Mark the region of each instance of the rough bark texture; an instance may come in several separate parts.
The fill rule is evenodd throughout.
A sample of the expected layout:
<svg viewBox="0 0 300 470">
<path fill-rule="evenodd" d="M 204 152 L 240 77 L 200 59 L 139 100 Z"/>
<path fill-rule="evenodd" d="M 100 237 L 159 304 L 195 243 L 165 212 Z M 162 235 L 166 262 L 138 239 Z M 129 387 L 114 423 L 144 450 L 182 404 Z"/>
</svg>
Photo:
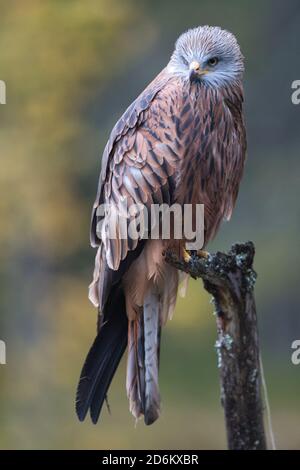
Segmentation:
<svg viewBox="0 0 300 470">
<path fill-rule="evenodd" d="M 234 245 L 228 253 L 209 254 L 206 259 L 193 254 L 188 262 L 180 260 L 171 252 L 165 253 L 166 260 L 171 264 L 181 270 L 187 272 L 194 278 L 202 278 L 205 288 L 213 297 L 217 322 L 217 330 L 218 338 L 216 344 L 221 385 L 221 400 L 224 408 L 228 443 L 228 448 L 233 450 L 248 449 L 266 449 L 261 392 L 261 377 L 256 309 L 253 290 L 256 278 L 256 274 L 253 268 L 255 249 L 252 242 Z"/>
</svg>

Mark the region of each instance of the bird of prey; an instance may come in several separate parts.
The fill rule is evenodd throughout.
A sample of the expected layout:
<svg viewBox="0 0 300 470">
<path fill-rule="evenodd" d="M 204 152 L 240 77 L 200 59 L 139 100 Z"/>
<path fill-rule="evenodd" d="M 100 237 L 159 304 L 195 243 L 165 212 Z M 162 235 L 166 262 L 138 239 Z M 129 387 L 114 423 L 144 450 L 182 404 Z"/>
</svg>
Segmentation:
<svg viewBox="0 0 300 470">
<path fill-rule="evenodd" d="M 98 309 L 98 333 L 85 361 L 77 390 L 76 409 L 79 419 L 83 421 L 89 410 L 93 423 L 97 422 L 113 376 L 124 353 L 128 348 L 126 386 L 130 409 L 135 418 L 143 416 L 146 425 L 153 423 L 160 415 L 160 399 L 158 376 L 161 329 L 174 310 L 179 279 L 179 271 L 165 262 L 163 251 L 174 244 L 174 240 L 121 238 L 117 236 L 111 239 L 97 229 L 99 219 L 98 208 L 105 203 L 116 205 L 120 199 L 126 198 L 132 203 L 141 203 L 148 207 L 153 203 L 180 204 L 204 204 L 204 246 L 214 237 L 222 220 L 230 218 L 235 204 L 243 171 L 246 149 L 246 136 L 243 115 L 243 93 L 242 78 L 244 70 L 244 60 L 236 39 L 233 34 L 218 27 L 202 26 L 187 31 L 178 38 L 175 48 L 167 65 L 128 108 L 113 128 L 103 154 L 101 171 L 96 199 L 93 208 L 91 226 L 91 245 L 97 248 L 93 280 L 90 286 L 89 298 Z M 182 246 L 182 239 L 179 243 L 179 252 Z"/>
</svg>

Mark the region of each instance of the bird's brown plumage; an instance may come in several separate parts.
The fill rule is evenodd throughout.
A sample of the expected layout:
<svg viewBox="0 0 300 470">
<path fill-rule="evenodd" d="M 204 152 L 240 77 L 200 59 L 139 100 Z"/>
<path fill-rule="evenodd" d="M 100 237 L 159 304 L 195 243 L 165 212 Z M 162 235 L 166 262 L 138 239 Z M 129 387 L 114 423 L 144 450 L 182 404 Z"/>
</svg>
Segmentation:
<svg viewBox="0 0 300 470">
<path fill-rule="evenodd" d="M 230 218 L 236 199 L 245 161 L 246 141 L 242 112 L 243 94 L 241 82 L 228 83 L 221 87 L 208 86 L 199 80 L 189 80 L 177 74 L 172 74 L 166 67 L 132 104 L 114 127 L 103 155 L 101 172 L 96 200 L 93 209 L 91 229 L 91 244 L 98 247 L 93 281 L 90 287 L 90 298 L 100 311 L 104 310 L 112 292 L 117 288 L 123 292 L 129 324 L 129 341 L 127 387 L 131 410 L 137 418 L 144 413 L 146 423 L 150 425 L 159 415 L 159 393 L 157 381 L 158 353 L 160 329 L 174 309 L 178 284 L 178 272 L 164 262 L 162 252 L 172 241 L 153 240 L 113 239 L 97 233 L 97 209 L 102 203 L 117 204 L 123 196 L 130 203 L 141 203 L 149 207 L 154 203 L 204 204 L 205 224 L 205 244 L 213 238 L 222 220 Z M 147 343 L 147 336 L 154 339 Z"/>
</svg>

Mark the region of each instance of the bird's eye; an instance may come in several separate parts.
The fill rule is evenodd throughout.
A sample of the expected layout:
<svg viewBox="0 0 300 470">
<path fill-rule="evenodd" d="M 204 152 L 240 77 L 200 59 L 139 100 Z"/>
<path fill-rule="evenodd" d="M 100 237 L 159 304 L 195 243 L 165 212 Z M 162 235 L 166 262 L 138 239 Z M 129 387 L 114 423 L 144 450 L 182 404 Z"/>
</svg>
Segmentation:
<svg viewBox="0 0 300 470">
<path fill-rule="evenodd" d="M 218 64 L 219 60 L 217 57 L 213 57 L 211 58 L 207 61 L 207 64 L 212 67 L 216 66 Z"/>
</svg>

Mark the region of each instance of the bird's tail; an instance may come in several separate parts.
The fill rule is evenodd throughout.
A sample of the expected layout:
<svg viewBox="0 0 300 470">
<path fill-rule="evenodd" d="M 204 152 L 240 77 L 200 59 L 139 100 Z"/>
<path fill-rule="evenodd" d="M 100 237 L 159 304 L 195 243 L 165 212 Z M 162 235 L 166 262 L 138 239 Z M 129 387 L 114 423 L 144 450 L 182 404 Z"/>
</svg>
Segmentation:
<svg viewBox="0 0 300 470">
<path fill-rule="evenodd" d="M 160 322 L 160 303 L 159 296 L 154 291 L 150 291 L 145 297 L 143 307 L 140 313 L 134 321 L 128 321 L 126 311 L 124 295 L 121 289 L 114 289 L 107 302 L 98 333 L 88 354 L 82 370 L 77 390 L 76 401 L 76 411 L 79 419 L 83 422 L 89 410 L 93 424 L 97 422 L 112 379 L 126 348 L 128 339 L 128 354 L 126 387 L 132 414 L 137 418 L 144 414 L 145 424 L 150 425 L 160 416 L 160 398 L 158 380 L 158 375 L 161 327 Z"/>
<path fill-rule="evenodd" d="M 111 294 L 104 312 L 100 328 L 97 336 L 89 352 L 83 367 L 78 385 L 76 399 L 76 411 L 79 419 L 83 422 L 89 409 L 93 423 L 97 422 L 110 384 L 116 370 L 125 350 L 127 345 L 128 327 L 128 322 L 126 312 L 124 295 L 121 289 L 115 288 Z"/>
<path fill-rule="evenodd" d="M 150 425 L 159 417 L 160 411 L 160 397 L 158 381 L 159 356 L 160 344 L 160 334 L 161 330 L 160 321 L 160 304 L 159 297 L 153 289 L 145 297 L 143 307 L 141 312 L 135 320 L 129 322 L 128 337 L 128 351 L 127 374 L 126 386 L 132 414 L 137 418 L 144 414 L 145 424 Z"/>
</svg>

